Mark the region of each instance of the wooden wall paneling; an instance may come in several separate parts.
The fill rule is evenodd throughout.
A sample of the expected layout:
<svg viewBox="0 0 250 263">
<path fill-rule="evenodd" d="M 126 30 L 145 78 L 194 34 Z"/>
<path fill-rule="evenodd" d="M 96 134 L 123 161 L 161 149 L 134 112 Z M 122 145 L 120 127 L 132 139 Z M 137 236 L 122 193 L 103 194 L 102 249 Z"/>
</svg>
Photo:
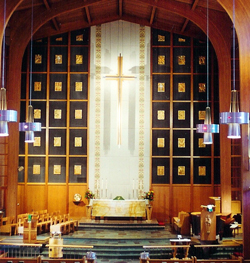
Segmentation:
<svg viewBox="0 0 250 263">
<path fill-rule="evenodd" d="M 156 194 L 155 193 L 155 198 L 153 204 L 152 218 L 157 218 L 158 221 L 161 221 L 166 223 L 170 223 L 170 217 L 169 204 L 170 202 L 169 185 L 162 185 L 157 184 L 153 185 L 152 189 Z"/>
<path fill-rule="evenodd" d="M 179 211 L 191 212 L 191 202 L 193 202 L 190 197 L 192 189 L 191 186 L 187 185 L 181 185 L 179 186 L 173 185 L 173 191 L 174 201 L 173 208 L 174 206 L 173 212 L 173 216 L 177 216 Z"/>
<path fill-rule="evenodd" d="M 82 217 L 86 217 L 86 210 L 87 200 L 84 198 L 87 187 L 88 189 L 87 185 L 71 184 L 70 184 L 68 188 L 69 190 L 69 195 L 68 202 L 69 212 L 70 216 L 72 216 L 77 219 L 81 219 Z M 73 198 L 75 194 L 79 194 L 83 197 L 82 198 L 81 202 L 77 203 L 72 202 L 74 201 Z"/>
<path fill-rule="evenodd" d="M 42 210 L 47 209 L 46 204 L 46 199 L 45 184 L 28 184 L 27 186 L 26 184 L 25 197 L 25 212 L 29 212 Z"/>
<path fill-rule="evenodd" d="M 18 184 L 17 191 L 17 215 L 20 214 L 25 213 L 25 206 L 24 208 L 25 200 L 25 185 L 23 184 Z"/>
<path fill-rule="evenodd" d="M 61 214 L 63 214 L 67 213 L 67 207 L 68 203 L 67 194 L 67 187 L 65 184 L 61 185 L 55 184 L 49 184 L 48 187 L 48 212 L 51 213 L 55 211 L 60 211 Z"/>
<path fill-rule="evenodd" d="M 193 207 L 192 212 L 200 212 L 201 210 L 200 206 L 203 205 L 207 205 L 211 203 L 211 200 L 208 198 L 211 196 L 216 196 L 214 193 L 213 189 L 211 185 L 207 186 L 201 185 L 194 185 L 192 189 L 194 198 L 192 200 Z"/>
</svg>

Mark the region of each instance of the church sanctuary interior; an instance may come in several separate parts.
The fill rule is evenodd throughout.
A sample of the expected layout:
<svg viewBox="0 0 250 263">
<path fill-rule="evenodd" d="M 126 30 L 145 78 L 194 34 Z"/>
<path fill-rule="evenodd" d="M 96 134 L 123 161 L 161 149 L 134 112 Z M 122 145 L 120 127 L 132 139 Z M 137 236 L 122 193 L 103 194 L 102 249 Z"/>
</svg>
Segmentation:
<svg viewBox="0 0 250 263">
<path fill-rule="evenodd" d="M 250 261 L 250 133 L 249 129 L 250 95 L 250 0 L 0 0 L 0 74 L 1 78 L 0 103 L 0 262 L 61 263 L 112 262 L 120 263 L 179 262 L 191 263 L 214 262 L 244 263 Z"/>
</svg>

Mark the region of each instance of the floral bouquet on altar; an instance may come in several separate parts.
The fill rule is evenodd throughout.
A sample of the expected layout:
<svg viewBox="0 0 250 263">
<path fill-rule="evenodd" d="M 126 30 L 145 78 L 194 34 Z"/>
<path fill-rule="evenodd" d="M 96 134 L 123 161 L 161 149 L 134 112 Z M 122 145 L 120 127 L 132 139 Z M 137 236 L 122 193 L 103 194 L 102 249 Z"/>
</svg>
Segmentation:
<svg viewBox="0 0 250 263">
<path fill-rule="evenodd" d="M 144 193 L 144 199 L 148 199 L 149 201 L 153 201 L 154 199 L 154 191 L 152 190 L 149 191 Z"/>
<path fill-rule="evenodd" d="M 85 198 L 89 200 L 92 199 L 94 199 L 95 195 L 90 189 L 88 189 L 85 194 Z"/>
</svg>

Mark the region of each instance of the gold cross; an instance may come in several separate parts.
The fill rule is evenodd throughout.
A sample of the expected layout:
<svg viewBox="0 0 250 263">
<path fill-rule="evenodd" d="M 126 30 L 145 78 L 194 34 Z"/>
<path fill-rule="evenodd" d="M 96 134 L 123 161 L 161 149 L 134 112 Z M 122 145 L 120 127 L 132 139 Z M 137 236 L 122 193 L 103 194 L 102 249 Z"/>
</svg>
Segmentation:
<svg viewBox="0 0 250 263">
<path fill-rule="evenodd" d="M 123 75 L 123 58 L 120 53 L 120 55 L 118 58 L 118 74 L 116 75 L 109 75 L 105 77 L 106 79 L 110 80 L 114 80 L 118 81 L 118 141 L 118 145 L 121 145 L 121 108 L 122 90 L 122 81 L 127 80 L 132 80 L 136 77 L 132 76 L 129 76 Z"/>
</svg>

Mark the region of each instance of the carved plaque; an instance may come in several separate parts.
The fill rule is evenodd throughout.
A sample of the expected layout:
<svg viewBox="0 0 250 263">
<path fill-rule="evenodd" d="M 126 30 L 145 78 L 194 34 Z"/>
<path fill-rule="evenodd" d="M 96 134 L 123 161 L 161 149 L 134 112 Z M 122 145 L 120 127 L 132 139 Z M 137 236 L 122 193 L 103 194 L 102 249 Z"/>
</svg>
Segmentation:
<svg viewBox="0 0 250 263">
<path fill-rule="evenodd" d="M 34 119 L 41 119 L 41 109 L 34 109 Z"/>
<path fill-rule="evenodd" d="M 83 56 L 81 55 L 76 55 L 76 64 L 83 64 Z"/>
<path fill-rule="evenodd" d="M 199 83 L 199 92 L 201 93 L 206 92 L 206 84 L 204 83 Z"/>
<path fill-rule="evenodd" d="M 158 92 L 165 92 L 165 83 L 158 83 Z"/>
<path fill-rule="evenodd" d="M 75 142 L 74 145 L 75 143 L 75 147 L 82 147 L 82 137 L 75 137 Z"/>
<path fill-rule="evenodd" d="M 206 176 L 206 166 L 199 166 L 198 168 L 198 172 L 199 176 Z"/>
<path fill-rule="evenodd" d="M 42 64 L 42 55 L 38 54 L 35 54 L 35 64 Z"/>
<path fill-rule="evenodd" d="M 58 175 L 62 174 L 61 173 L 61 165 L 54 165 L 53 170 L 53 174 Z"/>
<path fill-rule="evenodd" d="M 77 92 L 81 92 L 82 90 L 82 82 L 75 82 L 75 91 Z"/>
<path fill-rule="evenodd" d="M 159 55 L 158 58 L 158 65 L 165 65 L 165 56 L 163 55 Z"/>
<path fill-rule="evenodd" d="M 74 165 L 74 175 L 81 175 L 81 165 Z"/>
<path fill-rule="evenodd" d="M 33 146 L 36 147 L 40 147 L 41 145 L 41 137 L 34 137 L 34 139 Z"/>
<path fill-rule="evenodd" d="M 199 65 L 206 65 L 206 57 L 204 56 L 199 56 Z"/>
<path fill-rule="evenodd" d="M 61 137 L 54 137 L 54 147 L 61 147 Z"/>
<path fill-rule="evenodd" d="M 158 35 L 158 42 L 165 42 L 165 36 L 163 35 Z"/>
<path fill-rule="evenodd" d="M 55 64 L 62 64 L 62 55 L 55 55 Z"/>
<path fill-rule="evenodd" d="M 198 147 L 201 148 L 206 148 L 206 146 L 203 142 L 203 138 L 199 138 L 198 141 Z"/>
<path fill-rule="evenodd" d="M 184 55 L 180 55 L 179 57 L 178 55 L 178 65 L 185 65 L 186 64 L 185 57 Z"/>
<path fill-rule="evenodd" d="M 178 166 L 178 176 L 185 176 L 185 166 Z"/>
<path fill-rule="evenodd" d="M 36 174 L 40 174 L 40 165 L 33 165 L 33 174 L 35 175 Z"/>
<path fill-rule="evenodd" d="M 76 36 L 76 41 L 83 41 L 83 34 L 79 35 Z"/>
<path fill-rule="evenodd" d="M 184 92 L 185 92 L 185 83 L 178 83 L 178 91 L 179 93 Z"/>
<path fill-rule="evenodd" d="M 56 42 L 62 42 L 63 40 L 63 38 L 62 37 L 58 37 L 57 39 L 56 37 Z"/>
<path fill-rule="evenodd" d="M 75 112 L 75 119 L 82 119 L 82 110 L 80 109 L 76 109 Z"/>
<path fill-rule="evenodd" d="M 199 115 L 198 116 L 199 120 L 205 120 L 205 117 L 206 111 L 199 111 L 198 113 Z"/>
<path fill-rule="evenodd" d="M 61 119 L 62 117 L 62 110 L 60 109 L 54 109 L 54 119 Z"/>
<path fill-rule="evenodd" d="M 160 120 L 165 120 L 165 111 L 163 110 L 158 110 L 157 113 L 157 119 Z"/>
<path fill-rule="evenodd" d="M 41 82 L 34 82 L 34 91 L 41 91 Z"/>
<path fill-rule="evenodd" d="M 178 110 L 178 120 L 185 120 L 185 110 Z"/>
<path fill-rule="evenodd" d="M 163 166 L 157 166 L 157 176 L 164 176 L 165 174 L 165 167 Z"/>
<path fill-rule="evenodd" d="M 157 147 L 160 148 L 164 148 L 165 146 L 165 138 L 157 138 Z"/>
<path fill-rule="evenodd" d="M 178 138 L 178 148 L 185 148 L 185 138 Z"/>
<path fill-rule="evenodd" d="M 181 38 L 179 37 L 178 40 L 178 42 L 182 43 L 187 41 L 185 40 L 187 39 Z"/>
<path fill-rule="evenodd" d="M 62 82 L 55 82 L 55 91 L 59 92 L 62 91 Z"/>
</svg>

